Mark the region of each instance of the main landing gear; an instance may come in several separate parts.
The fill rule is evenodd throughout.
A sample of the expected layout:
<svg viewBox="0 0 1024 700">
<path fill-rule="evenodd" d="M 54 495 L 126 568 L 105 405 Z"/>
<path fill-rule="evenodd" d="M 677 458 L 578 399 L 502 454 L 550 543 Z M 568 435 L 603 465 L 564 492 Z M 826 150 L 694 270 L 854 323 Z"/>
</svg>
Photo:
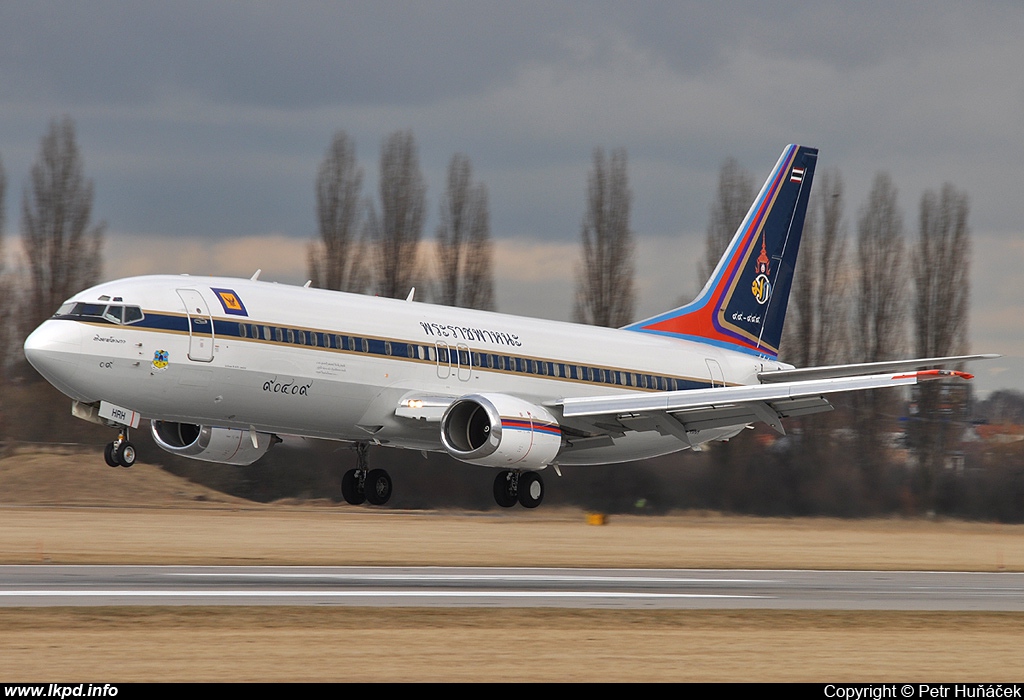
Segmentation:
<svg viewBox="0 0 1024 700">
<path fill-rule="evenodd" d="M 120 430 L 117 440 L 107 444 L 104 450 L 104 457 L 108 466 L 129 468 L 134 465 L 137 456 L 135 446 L 128 439 L 129 435 L 128 428 L 125 427 Z"/>
<path fill-rule="evenodd" d="M 390 499 L 392 492 L 392 481 L 386 470 L 380 469 L 369 469 L 368 462 L 368 443 L 360 442 L 355 447 L 357 454 L 357 467 L 345 472 L 342 479 L 342 494 L 345 501 L 352 505 L 359 505 L 365 502 L 375 505 L 384 505 Z"/>
<path fill-rule="evenodd" d="M 517 502 L 526 508 L 535 508 L 540 505 L 543 499 L 544 489 L 543 482 L 538 472 L 526 471 L 507 470 L 498 473 L 494 482 L 494 495 L 496 503 L 500 506 L 506 508 L 513 507 Z"/>
</svg>

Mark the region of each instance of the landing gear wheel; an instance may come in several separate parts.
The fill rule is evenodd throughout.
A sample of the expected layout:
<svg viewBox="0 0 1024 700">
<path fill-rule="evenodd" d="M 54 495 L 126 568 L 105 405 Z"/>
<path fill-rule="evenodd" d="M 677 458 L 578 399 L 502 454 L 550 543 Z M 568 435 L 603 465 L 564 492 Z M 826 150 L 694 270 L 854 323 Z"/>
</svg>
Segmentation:
<svg viewBox="0 0 1024 700">
<path fill-rule="evenodd" d="M 518 499 L 520 504 L 526 508 L 535 508 L 540 505 L 543 499 L 543 482 L 539 474 L 535 472 L 525 472 L 519 476 Z"/>
<path fill-rule="evenodd" d="M 361 487 L 361 476 L 356 469 L 352 469 L 345 472 L 342 479 L 342 494 L 345 501 L 352 505 L 360 505 L 367 499 L 364 491 Z"/>
<path fill-rule="evenodd" d="M 495 478 L 493 490 L 495 500 L 498 505 L 504 508 L 509 508 L 514 506 L 517 501 L 515 487 L 516 482 L 512 471 L 501 471 Z"/>
<path fill-rule="evenodd" d="M 129 468 L 134 465 L 137 456 L 135 446 L 129 441 L 124 441 L 116 450 L 116 458 L 120 466 L 125 468 Z"/>
<path fill-rule="evenodd" d="M 107 465 L 115 468 L 121 466 L 115 455 L 115 450 L 116 446 L 114 442 L 111 442 L 106 445 L 104 449 L 104 458 Z"/>
<path fill-rule="evenodd" d="M 366 500 L 373 505 L 384 505 L 390 498 L 392 491 L 392 482 L 390 477 L 386 471 L 381 469 L 375 469 L 368 472 L 365 482 L 364 489 Z"/>
</svg>

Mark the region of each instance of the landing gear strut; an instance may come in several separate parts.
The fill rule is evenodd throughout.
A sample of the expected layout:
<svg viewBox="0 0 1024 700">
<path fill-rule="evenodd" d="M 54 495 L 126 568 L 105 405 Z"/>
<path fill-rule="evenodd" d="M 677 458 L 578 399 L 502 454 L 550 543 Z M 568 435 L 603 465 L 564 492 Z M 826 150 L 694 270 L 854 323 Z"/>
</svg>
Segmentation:
<svg viewBox="0 0 1024 700">
<path fill-rule="evenodd" d="M 108 466 L 129 468 L 134 465 L 137 456 L 135 446 L 129 440 L 129 431 L 126 426 L 120 430 L 117 440 L 107 444 L 104 450 L 104 457 Z"/>
<path fill-rule="evenodd" d="M 513 507 L 517 502 L 527 508 L 535 508 L 540 505 L 543 499 L 544 489 L 543 482 L 539 474 L 531 471 L 523 472 L 515 470 L 508 470 L 499 472 L 494 481 L 494 495 L 496 503 L 500 506 L 506 508 Z"/>
<path fill-rule="evenodd" d="M 359 505 L 365 502 L 375 505 L 384 505 L 390 499 L 392 492 L 392 481 L 386 470 L 380 469 L 370 470 L 368 464 L 368 443 L 360 442 L 355 445 L 357 456 L 357 467 L 345 472 L 342 479 L 342 494 L 345 501 L 352 505 Z"/>
</svg>

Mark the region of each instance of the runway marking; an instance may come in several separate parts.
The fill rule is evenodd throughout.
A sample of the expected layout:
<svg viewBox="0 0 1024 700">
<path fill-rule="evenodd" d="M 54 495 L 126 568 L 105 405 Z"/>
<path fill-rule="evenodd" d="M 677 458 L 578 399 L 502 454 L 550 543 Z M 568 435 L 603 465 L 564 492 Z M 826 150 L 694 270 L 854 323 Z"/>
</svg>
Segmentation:
<svg viewBox="0 0 1024 700">
<path fill-rule="evenodd" d="M 236 573 L 176 572 L 168 575 L 187 577 L 210 577 L 312 579 L 413 581 L 506 581 L 527 582 L 531 581 L 548 582 L 646 583 L 707 583 L 782 584 L 782 580 L 762 579 L 703 578 L 648 577 L 567 575 L 487 574 L 333 574 L 311 573 Z"/>
<path fill-rule="evenodd" d="M 763 599 L 771 596 L 712 594 L 614 592 L 528 591 L 297 591 L 277 590 L 265 591 L 241 590 L 185 591 L 163 590 L 0 590 L 0 597 L 137 597 L 236 597 L 243 598 L 276 597 L 285 598 L 289 597 L 304 598 L 327 597 L 337 598 L 378 597 L 452 598 L 469 597 L 500 598 L 614 598 L 633 599 L 652 598 L 656 599 L 669 598 L 736 598 Z"/>
</svg>

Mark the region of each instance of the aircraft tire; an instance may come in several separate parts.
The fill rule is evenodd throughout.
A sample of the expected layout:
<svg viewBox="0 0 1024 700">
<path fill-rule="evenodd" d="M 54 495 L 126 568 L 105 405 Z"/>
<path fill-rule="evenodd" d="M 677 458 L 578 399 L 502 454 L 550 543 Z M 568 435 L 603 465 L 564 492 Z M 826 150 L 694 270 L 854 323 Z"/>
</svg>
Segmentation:
<svg viewBox="0 0 1024 700">
<path fill-rule="evenodd" d="M 120 467 L 120 464 L 114 453 L 115 449 L 114 442 L 109 442 L 104 449 L 104 458 L 107 465 L 111 467 Z"/>
<path fill-rule="evenodd" d="M 373 505 L 384 505 L 390 499 L 392 492 L 392 482 L 390 477 L 386 471 L 382 469 L 374 469 L 369 472 L 365 481 L 365 494 L 367 502 Z"/>
<path fill-rule="evenodd" d="M 116 458 L 119 463 L 119 465 L 125 468 L 130 468 L 136 461 L 137 456 L 135 446 L 129 441 L 124 441 L 116 452 Z"/>
<path fill-rule="evenodd" d="M 524 472 L 519 478 L 518 500 L 521 505 L 526 508 L 535 508 L 540 505 L 543 499 L 544 491 L 543 482 L 539 474 L 535 472 Z"/>
<path fill-rule="evenodd" d="M 511 473 L 508 470 L 499 472 L 495 479 L 493 491 L 495 500 L 498 505 L 504 508 L 509 508 L 514 506 L 517 502 L 516 496 L 511 491 Z"/>
<path fill-rule="evenodd" d="M 352 505 L 360 505 L 365 502 L 366 498 L 364 493 L 360 492 L 358 488 L 358 481 L 355 468 L 345 472 L 342 479 L 342 494 L 345 501 Z"/>
</svg>

